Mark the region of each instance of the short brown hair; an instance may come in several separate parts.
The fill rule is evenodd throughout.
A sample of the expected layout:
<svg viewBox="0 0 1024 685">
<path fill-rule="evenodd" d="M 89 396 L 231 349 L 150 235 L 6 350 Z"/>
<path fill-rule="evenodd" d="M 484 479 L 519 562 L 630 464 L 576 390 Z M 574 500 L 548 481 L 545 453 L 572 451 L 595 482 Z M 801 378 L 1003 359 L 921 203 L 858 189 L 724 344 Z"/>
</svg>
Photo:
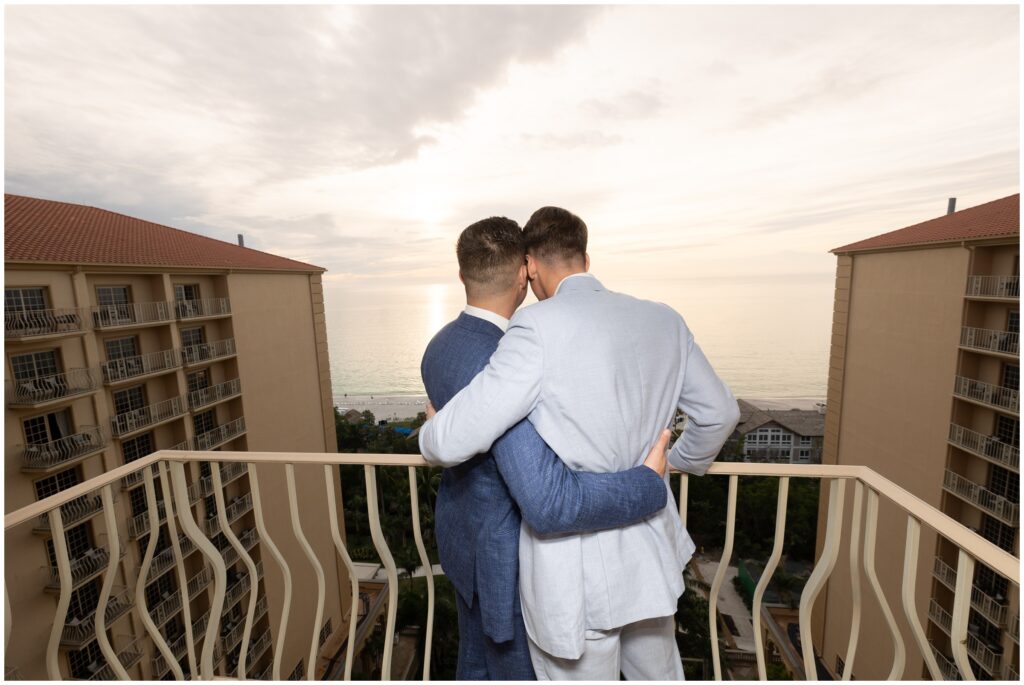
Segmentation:
<svg viewBox="0 0 1024 685">
<path fill-rule="evenodd" d="M 468 226 L 459 236 L 456 247 L 457 258 L 461 275 L 470 294 L 488 294 L 501 292 L 513 286 L 519 268 L 524 264 L 525 249 L 521 229 L 515 221 L 504 217 L 490 217 Z"/>
<path fill-rule="evenodd" d="M 582 219 L 567 210 L 558 207 L 548 206 L 535 211 L 523 228 L 523 238 L 527 252 L 540 259 L 570 262 L 585 259 L 588 235 L 587 228 Z"/>
</svg>

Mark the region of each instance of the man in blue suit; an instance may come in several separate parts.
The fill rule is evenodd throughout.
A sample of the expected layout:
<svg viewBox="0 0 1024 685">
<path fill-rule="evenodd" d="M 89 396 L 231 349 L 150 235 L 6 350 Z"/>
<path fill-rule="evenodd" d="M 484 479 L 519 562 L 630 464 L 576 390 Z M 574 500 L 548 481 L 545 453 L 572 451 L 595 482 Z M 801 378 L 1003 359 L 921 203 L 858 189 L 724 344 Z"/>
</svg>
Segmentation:
<svg viewBox="0 0 1024 685">
<path fill-rule="evenodd" d="M 521 521 L 540 536 L 601 530 L 636 523 L 665 508 L 669 492 L 663 479 L 668 431 L 664 432 L 643 465 L 615 473 L 572 472 L 545 443 L 528 420 L 522 420 L 495 442 L 490 450 L 444 472 L 436 504 L 435 525 L 441 565 L 456 590 L 460 639 L 457 678 L 476 680 L 518 680 L 535 678 L 519 598 L 519 537 Z M 456 250 L 467 299 L 467 309 L 432 338 L 422 359 L 421 374 L 431 404 L 439 410 L 484 368 L 503 335 L 513 313 L 525 299 L 527 288 L 524 244 L 519 226 L 509 219 L 495 217 L 472 224 L 461 233 Z"/>
</svg>

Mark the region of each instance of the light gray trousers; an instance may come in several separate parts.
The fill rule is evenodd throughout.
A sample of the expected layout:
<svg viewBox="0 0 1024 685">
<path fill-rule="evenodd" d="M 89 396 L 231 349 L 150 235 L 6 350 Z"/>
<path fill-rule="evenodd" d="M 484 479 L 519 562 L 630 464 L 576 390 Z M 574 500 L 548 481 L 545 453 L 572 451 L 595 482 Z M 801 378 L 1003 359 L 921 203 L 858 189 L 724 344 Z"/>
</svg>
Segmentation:
<svg viewBox="0 0 1024 685">
<path fill-rule="evenodd" d="M 627 680 L 684 680 L 684 673 L 676 641 L 674 615 L 640 621 L 612 630 L 587 630 L 584 654 L 578 659 L 567 659 L 553 656 L 545 652 L 530 639 L 529 644 L 531 658 L 538 680 L 594 680 L 617 681 L 621 672 Z"/>
</svg>

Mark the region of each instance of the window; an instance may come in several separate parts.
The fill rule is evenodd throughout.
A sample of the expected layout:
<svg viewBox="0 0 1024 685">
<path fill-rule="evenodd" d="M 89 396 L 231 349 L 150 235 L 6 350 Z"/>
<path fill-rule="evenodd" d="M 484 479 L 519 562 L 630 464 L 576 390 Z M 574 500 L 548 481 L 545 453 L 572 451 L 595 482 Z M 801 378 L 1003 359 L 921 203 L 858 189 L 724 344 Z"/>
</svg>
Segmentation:
<svg viewBox="0 0 1024 685">
<path fill-rule="evenodd" d="M 98 605 L 99 593 L 98 578 L 85 584 L 74 590 L 71 596 L 69 608 L 69 617 L 81 620 L 86 619 L 94 613 Z"/>
<path fill-rule="evenodd" d="M 1015 537 L 1015 529 L 1002 523 L 996 519 L 984 513 L 982 517 L 981 535 L 1008 552 L 1013 553 Z"/>
<path fill-rule="evenodd" d="M 131 303 L 130 292 L 128 286 L 101 286 L 96 288 L 97 294 L 97 301 L 100 306 L 109 306 L 126 305 Z"/>
<path fill-rule="evenodd" d="M 204 342 L 204 330 L 201 326 L 196 328 L 186 329 L 181 330 L 182 347 L 188 347 L 203 344 Z"/>
<path fill-rule="evenodd" d="M 802 461 L 808 461 L 811 455 L 811 451 L 807 449 L 800 449 L 798 454 L 798 458 Z"/>
<path fill-rule="evenodd" d="M 787 445 L 792 444 L 792 438 L 793 438 L 792 434 L 786 433 L 781 436 L 781 440 L 782 444 Z"/>
<path fill-rule="evenodd" d="M 175 284 L 174 286 L 175 300 L 180 302 L 186 300 L 196 300 L 200 299 L 199 288 L 199 284 Z"/>
<path fill-rule="evenodd" d="M 812 443 L 812 438 L 809 436 L 801 436 L 800 439 L 800 445 L 803 446 L 810 446 Z"/>
<path fill-rule="evenodd" d="M 1011 311 L 1008 316 L 1007 331 L 1011 333 L 1019 333 L 1019 311 Z"/>
<path fill-rule="evenodd" d="M 1004 444 L 1008 444 L 1014 447 L 1019 447 L 1019 421 L 1006 416 L 998 415 L 996 423 L 995 438 Z"/>
<path fill-rule="evenodd" d="M 155 450 L 153 443 L 153 432 L 148 432 L 122 442 L 122 450 L 123 460 L 126 464 L 151 453 Z"/>
<path fill-rule="evenodd" d="M 1001 386 L 1014 390 L 1019 390 L 1019 365 L 1007 364 L 1003 368 L 1002 379 Z"/>
<path fill-rule="evenodd" d="M 133 335 L 132 337 L 109 339 L 104 342 L 104 344 L 108 360 L 112 360 L 138 356 L 138 351 L 136 339 Z"/>
<path fill-rule="evenodd" d="M 188 391 L 192 392 L 210 387 L 208 370 L 203 370 L 187 374 L 187 383 Z"/>
<path fill-rule="evenodd" d="M 990 465 L 989 476 L 988 489 L 995 494 L 1003 497 L 1013 503 L 1019 503 L 1019 476 L 1016 475 L 1001 467 L 994 465 Z"/>
<path fill-rule="evenodd" d="M 999 601 L 1004 601 L 1008 597 L 1009 585 L 1008 580 L 1000 575 L 984 564 L 979 563 L 976 567 L 975 578 L 974 584 L 980 591 L 993 598 Z"/>
<path fill-rule="evenodd" d="M 10 360 L 14 379 L 19 381 L 37 379 L 55 375 L 61 372 L 61 366 L 59 362 L 56 349 L 27 354 L 11 356 Z"/>
<path fill-rule="evenodd" d="M 68 651 L 68 660 L 72 679 L 88 680 L 106 663 L 101 651 L 95 639 L 80 650 Z"/>
<path fill-rule="evenodd" d="M 67 545 L 69 558 L 73 560 L 81 557 L 85 552 L 94 547 L 92 543 L 88 522 L 66 530 L 65 534 Z M 55 549 L 52 540 L 46 541 L 50 563 L 53 568 L 57 566 Z"/>
<path fill-rule="evenodd" d="M 215 411 L 211 410 L 193 416 L 194 433 L 198 436 L 211 431 L 217 427 L 215 415 Z"/>
<path fill-rule="evenodd" d="M 48 301 L 46 289 L 41 287 L 31 287 L 27 288 L 5 288 L 5 311 L 10 312 L 19 312 L 44 310 L 48 308 Z"/>
<path fill-rule="evenodd" d="M 71 468 L 35 482 L 35 489 L 37 500 L 41 500 L 52 495 L 56 494 L 73 486 L 79 483 L 79 479 L 77 469 Z"/>
<path fill-rule="evenodd" d="M 114 393 L 115 414 L 124 414 L 134 410 L 141 409 L 146 406 L 144 386 L 138 385 Z"/>
<path fill-rule="evenodd" d="M 131 508 L 131 515 L 134 517 L 146 512 L 148 509 L 145 487 L 137 487 L 129 491 L 129 497 Z"/>
<path fill-rule="evenodd" d="M 178 588 L 174 580 L 174 574 L 164 573 L 158 577 L 155 581 L 146 586 L 145 591 L 147 607 L 151 608 L 173 595 Z"/>
<path fill-rule="evenodd" d="M 27 444 L 40 445 L 55 441 L 73 434 L 70 410 L 64 409 L 59 411 L 23 420 L 23 427 Z"/>
<path fill-rule="evenodd" d="M 154 558 L 165 550 L 171 547 L 171 543 L 168 530 L 165 526 L 160 526 L 158 534 L 157 542 L 154 552 Z M 150 536 L 148 532 L 140 537 L 138 541 L 139 549 L 139 556 L 140 560 L 144 558 L 148 545 Z"/>
</svg>

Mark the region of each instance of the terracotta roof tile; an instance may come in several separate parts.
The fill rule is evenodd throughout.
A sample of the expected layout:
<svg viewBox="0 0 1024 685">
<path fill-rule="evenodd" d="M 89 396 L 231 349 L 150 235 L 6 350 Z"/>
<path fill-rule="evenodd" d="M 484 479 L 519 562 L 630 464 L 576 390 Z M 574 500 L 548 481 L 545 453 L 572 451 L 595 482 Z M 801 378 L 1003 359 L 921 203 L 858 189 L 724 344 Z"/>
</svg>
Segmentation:
<svg viewBox="0 0 1024 685">
<path fill-rule="evenodd" d="M 949 242 L 1019 235 L 1020 231 L 1019 194 L 1009 196 L 914 225 L 833 249 L 832 253 L 842 253 Z"/>
<path fill-rule="evenodd" d="M 43 262 L 83 264 L 106 264 L 257 269 L 299 271 L 323 271 L 323 268 L 105 210 L 81 205 L 5 194 L 5 262 Z"/>
</svg>

